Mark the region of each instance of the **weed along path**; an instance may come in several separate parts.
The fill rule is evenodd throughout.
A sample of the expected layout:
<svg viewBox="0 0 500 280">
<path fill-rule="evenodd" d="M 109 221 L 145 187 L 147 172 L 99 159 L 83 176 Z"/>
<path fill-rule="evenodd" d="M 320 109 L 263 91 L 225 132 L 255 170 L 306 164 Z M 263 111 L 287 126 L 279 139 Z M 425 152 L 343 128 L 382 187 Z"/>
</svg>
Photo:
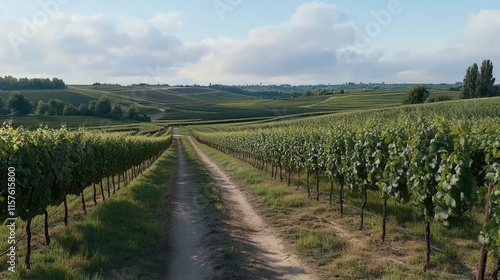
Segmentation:
<svg viewBox="0 0 500 280">
<path fill-rule="evenodd" d="M 180 279 L 186 280 L 205 279 L 212 279 L 213 270 L 210 261 L 209 252 L 203 243 L 203 238 L 207 233 L 207 228 L 204 223 L 200 208 L 197 203 L 198 193 L 195 185 L 192 179 L 192 174 L 187 162 L 186 155 L 179 137 L 175 137 L 175 141 L 177 141 L 179 154 L 177 165 L 177 176 L 173 201 L 172 217 L 170 221 L 169 238 L 168 242 L 170 245 L 167 261 L 167 271 L 165 279 L 169 279 L 173 280 Z"/>
<path fill-rule="evenodd" d="M 241 264 L 245 279 L 282 279 L 311 280 L 316 278 L 307 272 L 304 265 L 296 255 L 287 250 L 283 241 L 265 222 L 248 202 L 245 196 L 231 181 L 228 176 L 199 149 L 189 136 L 188 138 L 201 162 L 217 185 L 221 193 L 222 199 L 228 209 L 229 215 L 227 223 L 230 225 L 231 235 L 237 247 L 237 254 L 243 259 Z"/>
</svg>

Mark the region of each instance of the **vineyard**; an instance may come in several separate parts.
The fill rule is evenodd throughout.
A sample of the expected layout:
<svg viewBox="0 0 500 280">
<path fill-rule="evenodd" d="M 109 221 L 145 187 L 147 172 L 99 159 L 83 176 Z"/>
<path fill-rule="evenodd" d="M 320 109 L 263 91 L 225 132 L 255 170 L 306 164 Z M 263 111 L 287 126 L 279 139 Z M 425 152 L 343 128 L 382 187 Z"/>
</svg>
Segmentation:
<svg viewBox="0 0 500 280">
<path fill-rule="evenodd" d="M 116 187 L 120 188 L 120 181 L 124 185 L 146 169 L 168 148 L 172 140 L 170 135 L 162 135 L 167 131 L 162 131 L 161 137 L 127 136 L 116 134 L 104 134 L 81 130 L 71 131 L 65 128 L 57 129 L 40 128 L 32 131 L 21 128 L 16 129 L 7 123 L 0 127 L 0 169 L 4 171 L 0 176 L 1 189 L 0 194 L 0 220 L 5 221 L 20 218 L 26 226 L 27 252 L 25 262 L 26 266 L 30 268 L 31 238 L 31 231 L 32 221 L 38 216 L 43 215 L 46 244 L 50 245 L 49 224 L 49 214 L 47 210 L 50 206 L 64 205 L 64 223 L 68 225 L 68 196 L 81 196 L 82 210 L 86 212 L 84 193 L 89 185 L 93 195 L 93 202 L 97 205 L 97 196 L 101 196 L 105 200 L 105 190 L 103 186 L 103 180 L 107 180 L 107 196 L 110 197 L 110 187 L 115 194 Z M 2 240 L 2 245 L 12 246 L 11 240 Z M 19 225 L 21 221 L 15 221 Z"/>
<path fill-rule="evenodd" d="M 477 274 L 477 278 L 497 277 L 500 270 L 500 104 L 500 97 L 480 100 L 466 100 L 345 112 L 327 115 L 322 113 L 250 118 L 243 122 L 236 119 L 222 123 L 216 121 L 198 122 L 187 119 L 179 120 L 177 134 L 190 134 L 207 149 L 233 160 L 232 165 L 237 169 L 245 165 L 264 176 L 266 185 L 251 191 L 265 198 L 283 196 L 287 206 L 258 205 L 265 214 L 285 220 L 292 229 L 278 227 L 295 246 L 323 248 L 308 262 L 323 268 L 327 263 L 333 271 L 349 266 L 351 271 L 360 270 L 355 263 L 366 261 L 349 248 L 352 236 L 363 242 L 369 239 L 373 256 L 381 257 L 393 245 L 420 250 L 405 252 L 419 260 L 407 262 L 396 257 L 396 264 L 417 267 L 422 274 L 408 274 L 401 268 L 401 275 L 433 278 L 443 266 L 436 265 L 447 255 L 447 265 L 456 265 L 457 269 L 444 272 L 441 278 Z M 192 187 L 201 184 L 222 197 L 225 193 L 207 177 L 203 184 L 189 181 L 204 172 L 201 164 L 197 173 L 190 173 L 182 161 L 180 139 L 165 153 L 172 142 L 172 120 L 149 123 L 97 123 L 80 128 L 76 126 L 30 127 L 9 122 L 0 127 L 0 190 L 0 219 L 6 224 L 0 231 L 0 258 L 6 271 L 13 251 L 10 246 L 17 246 L 15 259 L 21 269 L 14 274 L 22 279 L 42 275 L 47 279 L 68 279 L 95 275 L 96 279 L 120 278 L 128 273 L 127 267 L 136 262 L 134 276 L 157 280 L 164 263 L 165 251 L 172 255 L 171 248 L 158 245 L 170 243 L 165 228 L 173 202 L 172 194 L 181 174 L 189 179 L 178 185 Z M 384 276 L 390 280 L 387 264 L 380 261 L 380 268 L 356 275 L 334 273 L 340 279 Z M 230 263 L 236 252 L 244 258 L 243 250 L 228 237 L 225 263 Z M 147 179 L 134 179 L 160 162 L 161 166 Z M 75 273 L 58 274 L 59 266 L 81 269 Z M 404 245 L 405 238 L 414 240 L 421 248 Z M 58 254 L 62 251 L 66 254 L 58 259 L 52 256 L 40 258 L 40 254 Z M 460 252 L 451 248 L 458 239 L 462 242 Z M 14 233 L 6 231 L 13 220 L 15 225 Z M 120 247 L 115 255 L 103 253 Z M 219 247 L 216 239 L 207 246 Z M 214 208 L 223 206 L 219 197 Z M 464 260 L 464 256 L 473 252 L 474 257 Z M 325 268 L 321 276 L 332 276 Z M 196 200 L 188 199 L 186 205 L 191 205 Z M 211 219 L 211 211 L 202 219 Z M 187 246 L 177 243 L 181 251 Z M 325 260 L 314 263 L 317 256 Z M 97 263 L 95 269 L 86 263 Z M 307 217 L 318 220 L 316 225 Z M 301 257 L 311 255 L 307 250 Z M 157 257 L 149 259 L 152 251 Z"/>
<path fill-rule="evenodd" d="M 460 225 L 473 209 L 484 211 L 483 229 L 477 235 L 481 248 L 478 273 L 479 280 L 484 277 L 488 254 L 494 259 L 493 277 L 497 277 L 500 266 L 500 150 L 500 98 L 482 101 L 460 101 L 363 112 L 287 122 L 243 127 L 215 126 L 197 128 L 193 133 L 199 141 L 227 154 L 232 155 L 251 163 L 262 170 L 270 170 L 273 177 L 292 184 L 292 175 L 296 176 L 298 184 L 304 176 L 307 195 L 319 201 L 321 192 L 319 186 L 321 179 L 330 182 L 329 200 L 332 204 L 334 193 L 338 194 L 339 211 L 342 215 L 345 196 L 354 195 L 361 197 L 359 228 L 363 229 L 365 208 L 368 202 L 368 192 L 377 193 L 382 199 L 382 240 L 386 239 L 387 203 L 390 199 L 402 205 L 413 205 L 420 215 L 425 229 L 426 267 L 430 263 L 431 245 L 430 223 L 434 222 L 449 227 Z M 311 187 L 311 177 L 316 183 Z"/>
</svg>

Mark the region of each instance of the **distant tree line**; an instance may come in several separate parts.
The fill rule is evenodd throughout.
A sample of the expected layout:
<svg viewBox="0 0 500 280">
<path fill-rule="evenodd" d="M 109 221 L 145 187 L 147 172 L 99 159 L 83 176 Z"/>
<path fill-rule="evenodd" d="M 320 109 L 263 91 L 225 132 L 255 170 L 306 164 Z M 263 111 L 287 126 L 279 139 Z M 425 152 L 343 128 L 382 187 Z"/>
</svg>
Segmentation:
<svg viewBox="0 0 500 280">
<path fill-rule="evenodd" d="M 279 86 L 253 87 L 232 86 L 217 84 L 210 84 L 209 87 L 210 88 L 218 90 L 223 91 L 250 96 L 261 98 L 286 98 L 304 96 L 305 92 L 301 90 L 297 90 L 293 89 L 289 86 Z"/>
<path fill-rule="evenodd" d="M 247 92 L 242 88 L 238 86 L 232 86 L 217 84 L 210 84 L 209 87 L 210 88 L 233 93 L 240 94 L 246 94 Z"/>
<path fill-rule="evenodd" d="M 359 82 L 361 83 L 348 82 L 341 84 L 325 84 L 303 85 L 254 85 L 238 86 L 246 91 L 273 90 L 292 92 L 298 92 L 305 93 L 308 91 L 313 91 L 317 89 L 330 88 L 335 90 L 339 90 L 343 89 L 347 92 L 368 92 L 384 90 L 407 90 L 412 87 L 420 84 L 404 83 L 398 84 L 396 83 L 392 84 L 383 82 L 379 83 L 367 83 Z M 444 83 L 436 84 L 423 84 L 429 89 L 446 90 L 452 87 L 461 86 L 461 81 L 453 84 Z"/>
<path fill-rule="evenodd" d="M 47 78 L 43 79 L 44 78 L 32 78 L 30 79 L 26 78 L 22 78 L 18 79 L 14 77 L 10 76 L 5 76 L 4 78 L 0 77 L 0 90 L 8 91 L 17 90 L 29 90 L 34 89 L 32 90 L 55 89 L 65 89 L 66 85 L 62 79 L 54 78 L 51 80 Z"/>
<path fill-rule="evenodd" d="M 319 96 L 330 95 L 341 94 L 345 94 L 345 90 L 343 89 L 338 90 L 331 88 L 324 88 L 320 89 L 317 89 L 312 91 L 308 91 L 306 94 L 306 96 Z"/>
<path fill-rule="evenodd" d="M 13 92 L 5 103 L 3 101 L 0 97 L 0 115 L 5 115 L 9 114 L 19 116 L 24 116 L 32 113 L 38 116 L 92 116 L 116 119 L 130 119 L 145 122 L 151 122 L 151 117 L 145 114 L 141 114 L 136 106 L 130 106 L 125 110 L 119 105 L 112 105 L 107 96 L 101 96 L 99 100 L 91 100 L 88 104 L 82 103 L 77 107 L 73 104 L 56 99 L 51 99 L 47 102 L 39 100 L 36 106 L 29 100 L 19 92 Z"/>
<path fill-rule="evenodd" d="M 103 83 L 96 82 L 91 85 L 93 86 L 102 86 L 100 85 L 105 86 L 122 86 L 119 84 Z"/>
<path fill-rule="evenodd" d="M 36 109 L 34 112 L 35 115 L 53 115 L 80 116 L 93 116 L 116 119 L 131 119 L 139 121 L 149 122 L 151 121 L 151 117 L 147 115 L 139 113 L 139 109 L 135 106 L 130 106 L 125 110 L 119 105 L 112 105 L 108 97 L 103 95 L 97 100 L 91 100 L 88 104 L 82 103 L 77 107 L 71 103 L 63 102 L 57 99 L 51 99 L 46 103 L 40 100 L 37 105 Z"/>
</svg>

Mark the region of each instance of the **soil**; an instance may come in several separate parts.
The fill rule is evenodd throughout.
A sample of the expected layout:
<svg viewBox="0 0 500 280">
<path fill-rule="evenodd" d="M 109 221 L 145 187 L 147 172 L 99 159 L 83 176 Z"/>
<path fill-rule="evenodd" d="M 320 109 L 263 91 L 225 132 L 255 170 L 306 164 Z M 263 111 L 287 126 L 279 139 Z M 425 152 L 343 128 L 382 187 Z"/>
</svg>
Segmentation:
<svg viewBox="0 0 500 280">
<path fill-rule="evenodd" d="M 167 262 L 167 272 L 166 279 L 206 279 L 205 277 L 213 274 L 212 267 L 209 257 L 209 252 L 203 244 L 203 236 L 207 234 L 208 229 L 203 221 L 197 201 L 198 194 L 193 182 L 191 179 L 192 175 L 187 164 L 186 155 L 181 145 L 179 138 L 176 138 L 178 145 L 179 156 L 177 162 L 177 174 L 175 190 L 173 201 L 172 216 L 170 221 L 169 240 L 170 245 Z"/>
<path fill-rule="evenodd" d="M 294 279 L 301 280 L 316 279 L 310 273 L 305 264 L 299 260 L 299 258 L 287 248 L 287 244 L 275 233 L 279 232 L 267 224 L 252 206 L 242 191 L 236 187 L 227 175 L 197 147 L 190 137 L 187 137 L 194 148 L 201 162 L 218 186 L 225 204 L 229 211 L 229 220 L 225 222 L 231 225 L 231 234 L 234 240 L 237 241 L 238 252 L 245 260 L 242 266 L 248 279 Z"/>
<path fill-rule="evenodd" d="M 248 201 L 243 192 L 237 188 L 226 174 L 203 153 L 188 136 L 189 141 L 194 148 L 201 162 L 219 188 L 224 203 L 228 210 L 228 215 L 224 222 L 231 237 L 239 265 L 234 271 L 230 272 L 219 268 L 224 267 L 224 258 L 219 257 L 214 250 L 217 246 L 217 238 L 206 239 L 210 234 L 210 224 L 215 223 L 204 216 L 203 210 L 197 203 L 197 188 L 191 179 L 192 175 L 186 160 L 186 155 L 181 146 L 179 136 L 175 136 L 179 144 L 179 154 L 176 187 L 175 195 L 173 199 L 173 212 L 170 224 L 170 250 L 167 262 L 167 272 L 166 279 L 285 279 L 310 280 L 317 278 L 311 274 L 310 269 L 288 248 L 286 243 L 277 235 L 277 231 L 267 224 Z"/>
</svg>

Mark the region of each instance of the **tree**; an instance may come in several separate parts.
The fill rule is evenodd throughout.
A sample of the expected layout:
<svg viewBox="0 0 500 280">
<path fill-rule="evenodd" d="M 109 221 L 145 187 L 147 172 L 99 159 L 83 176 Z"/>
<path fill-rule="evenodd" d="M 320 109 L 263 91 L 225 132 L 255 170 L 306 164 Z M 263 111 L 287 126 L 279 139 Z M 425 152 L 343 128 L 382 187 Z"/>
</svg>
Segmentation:
<svg viewBox="0 0 500 280">
<path fill-rule="evenodd" d="M 41 100 L 39 100 L 37 106 L 37 107 L 34 113 L 36 115 L 40 115 L 38 116 L 44 115 L 48 112 L 50 108 L 49 107 L 46 103 Z"/>
<path fill-rule="evenodd" d="M 111 111 L 112 108 L 109 100 L 106 95 L 105 97 L 103 94 L 97 102 L 94 109 L 96 116 L 104 116 L 108 115 Z"/>
<path fill-rule="evenodd" d="M 66 86 L 63 80 L 62 79 L 54 78 L 52 80 L 52 87 L 56 89 L 62 89 L 66 88 Z"/>
<path fill-rule="evenodd" d="M 494 85 L 495 81 L 495 78 L 493 78 L 493 63 L 489 60 L 483 60 L 480 71 L 476 63 L 469 67 L 466 73 L 464 80 L 464 84 L 462 88 L 461 94 L 461 98 L 465 99 L 474 98 L 478 98 L 495 96 L 498 92 Z"/>
<path fill-rule="evenodd" d="M 88 114 L 86 115 L 91 116 L 95 116 L 95 110 L 97 102 L 96 100 L 92 100 L 90 101 L 89 101 L 87 109 L 88 109 Z"/>
<path fill-rule="evenodd" d="M 6 105 L 0 97 L 0 115 L 8 114 L 10 112 L 6 109 Z"/>
<path fill-rule="evenodd" d="M 418 85 L 410 88 L 405 97 L 403 101 L 403 104 L 415 104 L 424 103 L 426 99 L 427 99 L 429 95 L 429 91 L 427 89 L 424 85 Z"/>
<path fill-rule="evenodd" d="M 29 89 L 30 85 L 30 83 L 29 79 L 25 77 L 26 78 L 21 78 L 18 80 L 17 87 L 20 89 Z"/>
<path fill-rule="evenodd" d="M 479 71 L 478 66 L 475 62 L 473 65 L 468 68 L 466 74 L 464 78 L 463 83 L 461 94 L 461 99 L 466 99 L 473 98 L 475 95 L 479 80 Z"/>
<path fill-rule="evenodd" d="M 23 95 L 19 92 L 13 92 L 7 101 L 7 108 L 11 110 L 15 115 L 24 116 L 30 113 L 32 108 L 32 105 L 28 99 Z"/>
<path fill-rule="evenodd" d="M 495 78 L 493 78 L 493 65 L 491 61 L 489 60 L 483 60 L 481 67 L 479 76 L 478 87 L 476 90 L 476 97 L 480 98 L 483 97 L 489 97 L 494 95 L 495 93 L 494 82 L 495 84 Z"/>
<path fill-rule="evenodd" d="M 63 115 L 63 112 L 65 104 L 61 100 L 57 99 L 50 99 L 47 104 L 49 108 L 47 112 L 49 116 L 50 115 Z"/>
<path fill-rule="evenodd" d="M 127 118 L 134 119 L 137 117 L 139 112 L 138 113 L 138 108 L 135 106 L 130 106 L 127 111 Z"/>
<path fill-rule="evenodd" d="M 474 97 L 477 98 L 489 97 L 491 93 L 492 89 L 485 85 L 479 85 L 476 89 L 474 93 Z"/>
<path fill-rule="evenodd" d="M 79 105 L 78 109 L 79 115 L 86 116 L 90 114 L 90 113 L 86 104 L 83 103 Z"/>
<path fill-rule="evenodd" d="M 115 105 L 112 107 L 111 114 L 114 116 L 112 117 L 118 118 L 122 118 L 124 116 L 124 112 L 121 106 L 117 105 Z"/>
<path fill-rule="evenodd" d="M 67 102 L 64 106 L 62 114 L 65 115 L 70 116 L 74 116 L 79 114 L 79 112 L 77 108 L 72 104 L 68 103 Z"/>
</svg>

